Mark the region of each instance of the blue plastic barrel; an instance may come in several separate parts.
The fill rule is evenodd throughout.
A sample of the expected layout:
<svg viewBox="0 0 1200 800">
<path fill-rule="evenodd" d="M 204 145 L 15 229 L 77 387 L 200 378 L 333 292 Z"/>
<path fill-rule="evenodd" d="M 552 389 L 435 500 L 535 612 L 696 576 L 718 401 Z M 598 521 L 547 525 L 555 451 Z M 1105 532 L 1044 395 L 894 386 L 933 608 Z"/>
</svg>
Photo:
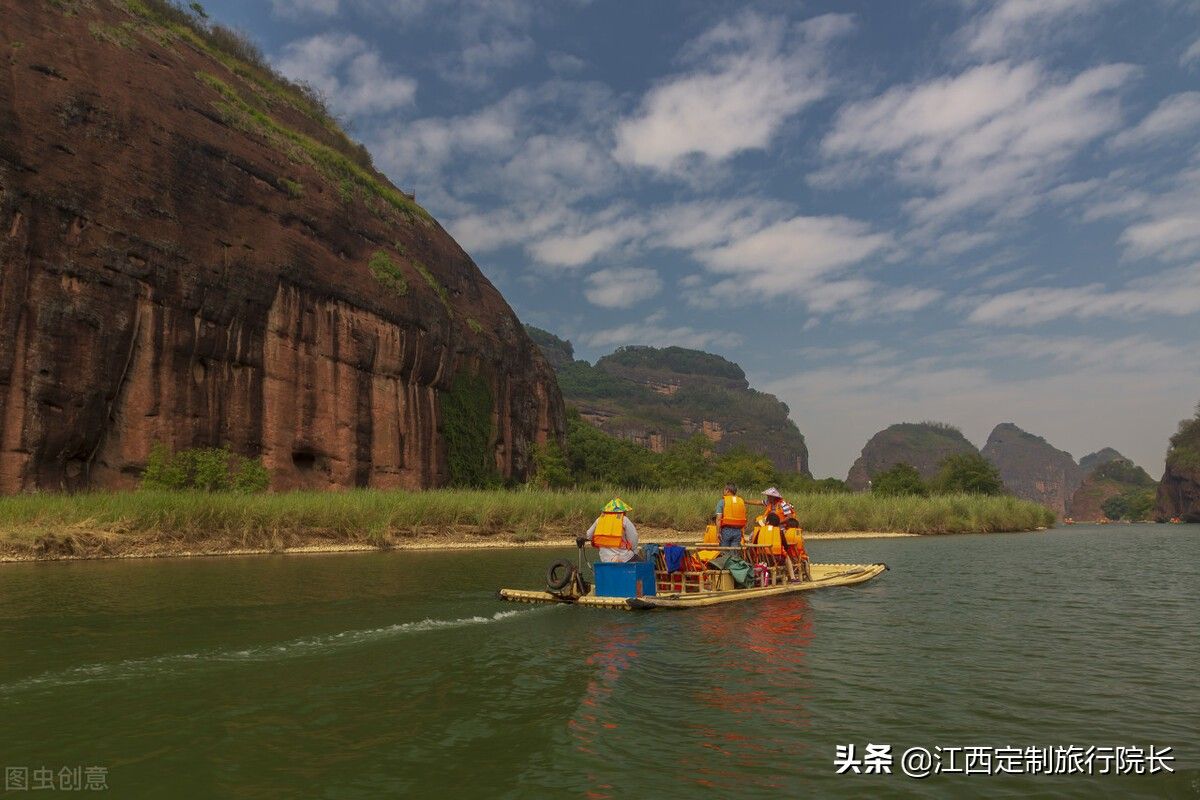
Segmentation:
<svg viewBox="0 0 1200 800">
<path fill-rule="evenodd" d="M 594 565 L 595 579 L 595 594 L 600 597 L 613 597 L 626 598 L 656 595 L 656 590 L 653 564 L 648 562 L 605 563 L 597 561 Z"/>
</svg>

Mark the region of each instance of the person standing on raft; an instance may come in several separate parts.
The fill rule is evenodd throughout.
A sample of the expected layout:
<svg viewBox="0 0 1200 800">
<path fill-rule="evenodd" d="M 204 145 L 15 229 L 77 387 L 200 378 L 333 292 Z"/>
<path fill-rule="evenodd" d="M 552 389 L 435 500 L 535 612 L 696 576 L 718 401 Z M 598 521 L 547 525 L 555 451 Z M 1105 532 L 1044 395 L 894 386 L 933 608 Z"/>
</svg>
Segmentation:
<svg viewBox="0 0 1200 800">
<path fill-rule="evenodd" d="M 741 545 L 743 532 L 748 520 L 745 500 L 738 496 L 737 485 L 730 483 L 725 486 L 723 497 L 717 504 L 715 510 L 716 523 L 719 531 L 719 544 L 723 547 L 736 547 Z"/>
<path fill-rule="evenodd" d="M 638 543 L 638 533 L 634 524 L 626 515 L 633 510 L 619 498 L 614 498 L 605 505 L 601 514 L 587 531 L 586 537 L 599 551 L 600 561 L 606 563 L 620 563 L 634 560 Z"/>
</svg>

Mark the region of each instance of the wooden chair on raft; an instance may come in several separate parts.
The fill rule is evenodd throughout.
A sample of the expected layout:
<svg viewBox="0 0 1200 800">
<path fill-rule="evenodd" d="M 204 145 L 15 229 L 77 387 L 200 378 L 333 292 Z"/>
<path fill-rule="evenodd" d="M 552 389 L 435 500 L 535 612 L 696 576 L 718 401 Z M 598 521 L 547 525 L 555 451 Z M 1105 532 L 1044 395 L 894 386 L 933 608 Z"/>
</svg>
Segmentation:
<svg viewBox="0 0 1200 800">
<path fill-rule="evenodd" d="M 686 545 L 682 569 L 668 572 L 664 550 L 660 549 L 655 556 L 656 589 L 658 593 L 695 593 L 735 589 L 731 574 L 726 570 L 712 569 L 700 554 L 708 555 L 712 553 L 733 552 L 751 565 L 764 564 L 770 576 L 770 586 L 799 579 L 799 566 L 792 564 L 785 550 L 766 544 L 745 544 L 738 546 L 725 547 L 714 544 L 705 543 L 700 545 Z M 758 577 L 757 570 L 754 574 L 755 581 Z"/>
</svg>

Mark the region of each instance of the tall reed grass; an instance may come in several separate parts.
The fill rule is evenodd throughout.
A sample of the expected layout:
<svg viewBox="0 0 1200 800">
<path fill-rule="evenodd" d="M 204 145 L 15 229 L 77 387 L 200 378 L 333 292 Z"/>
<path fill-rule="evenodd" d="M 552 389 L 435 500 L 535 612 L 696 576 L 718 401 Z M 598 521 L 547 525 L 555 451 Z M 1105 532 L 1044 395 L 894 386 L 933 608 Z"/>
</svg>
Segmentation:
<svg viewBox="0 0 1200 800">
<path fill-rule="evenodd" d="M 596 491 L 473 490 L 390 491 L 356 490 L 340 492 L 299 492 L 251 495 L 226 493 L 140 491 L 127 493 L 33 494 L 0 498 L 0 539 L 17 540 L 73 530 L 107 534 L 159 534 L 191 540 L 213 537 L 258 538 L 295 534 L 358 541 L 442 533 L 470 528 L 482 532 L 521 531 L 583 531 L 614 493 Z M 951 495 L 928 497 L 880 497 L 867 494 L 812 494 L 791 498 L 806 531 L 887 531 L 930 534 L 1027 530 L 1054 524 L 1054 515 L 1039 505 L 1009 497 Z M 704 529 L 719 495 L 699 490 L 622 491 L 621 496 L 634 508 L 631 518 L 640 525 L 700 533 Z"/>
</svg>

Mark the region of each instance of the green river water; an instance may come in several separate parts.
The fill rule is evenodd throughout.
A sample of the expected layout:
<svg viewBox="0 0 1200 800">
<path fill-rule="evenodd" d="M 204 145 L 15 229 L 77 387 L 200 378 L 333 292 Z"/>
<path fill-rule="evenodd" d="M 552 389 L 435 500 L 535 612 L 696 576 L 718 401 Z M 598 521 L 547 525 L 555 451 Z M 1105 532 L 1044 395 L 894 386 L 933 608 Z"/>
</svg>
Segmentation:
<svg viewBox="0 0 1200 800">
<path fill-rule="evenodd" d="M 624 797 L 1105 796 L 1200 797 L 1200 526 L 1111 526 L 1027 534 L 810 542 L 814 561 L 889 563 L 891 572 L 860 586 L 683 612 L 636 613 L 503 604 L 493 596 L 497 586 L 539 588 L 545 564 L 563 553 L 540 549 L 20 564 L 0 566 L 0 766 L 28 769 L 102 765 L 109 796 L 137 798 Z M 899 756 L 907 747 L 1048 747 L 1173 746 L 1173 776 L 936 775 L 921 781 L 901 774 Z M 836 746 L 891 744 L 895 760 L 892 775 L 835 774 Z"/>
</svg>

